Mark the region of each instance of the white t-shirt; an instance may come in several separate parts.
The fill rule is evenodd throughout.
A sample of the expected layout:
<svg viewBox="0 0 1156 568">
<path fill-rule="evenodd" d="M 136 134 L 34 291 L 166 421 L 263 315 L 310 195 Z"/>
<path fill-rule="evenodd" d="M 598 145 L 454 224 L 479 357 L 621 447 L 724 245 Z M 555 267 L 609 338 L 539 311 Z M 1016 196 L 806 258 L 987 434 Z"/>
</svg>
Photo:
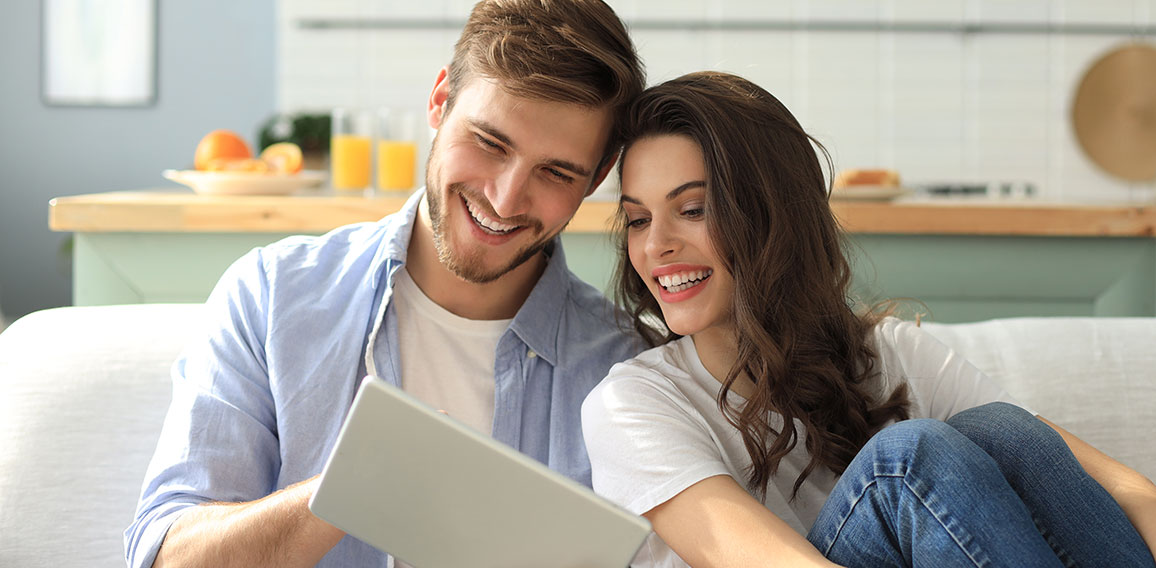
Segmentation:
<svg viewBox="0 0 1156 568">
<path fill-rule="evenodd" d="M 496 345 L 512 320 L 470 320 L 451 313 L 428 298 L 415 283 L 405 269 L 397 272 L 392 299 L 396 311 L 398 326 L 402 389 L 423 401 L 487 435 L 492 433 L 494 406 L 494 370 Z"/>
<path fill-rule="evenodd" d="M 721 385 L 703 366 L 691 338 L 686 336 L 612 367 L 607 378 L 586 397 L 582 410 L 583 432 L 591 461 L 594 491 L 641 515 L 702 480 L 717 475 L 729 475 L 745 488 L 750 459 L 739 432 L 727 422 L 716 404 Z M 879 364 L 878 391 L 884 400 L 901 382 L 909 383 L 910 417 L 945 419 L 960 411 L 993 401 L 1016 402 L 1000 387 L 955 352 L 913 324 L 888 317 L 873 330 Z M 769 510 L 805 537 L 837 480 L 836 474 L 824 468 L 814 470 L 800 487 L 796 500 L 789 502 L 794 482 L 811 459 L 804 446 L 805 430 L 796 422 L 799 441 L 793 451 L 781 460 L 777 474 L 769 481 L 763 502 Z M 682 567 L 687 566 L 656 534 L 651 535 L 635 560 L 634 567 Z M 777 430 L 783 422 L 776 412 L 769 423 Z M 730 401 L 741 405 L 744 399 L 732 391 L 728 395 Z"/>
</svg>

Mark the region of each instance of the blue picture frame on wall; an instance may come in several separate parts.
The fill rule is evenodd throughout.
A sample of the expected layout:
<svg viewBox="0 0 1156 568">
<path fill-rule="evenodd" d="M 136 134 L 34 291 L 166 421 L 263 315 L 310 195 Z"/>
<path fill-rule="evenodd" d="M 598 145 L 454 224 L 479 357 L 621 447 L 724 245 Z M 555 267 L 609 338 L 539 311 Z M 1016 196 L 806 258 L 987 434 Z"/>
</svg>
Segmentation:
<svg viewBox="0 0 1156 568">
<path fill-rule="evenodd" d="M 105 106 L 128 107 L 153 105 L 157 97 L 157 0 L 42 0 L 41 98 L 47 106 Z"/>
</svg>

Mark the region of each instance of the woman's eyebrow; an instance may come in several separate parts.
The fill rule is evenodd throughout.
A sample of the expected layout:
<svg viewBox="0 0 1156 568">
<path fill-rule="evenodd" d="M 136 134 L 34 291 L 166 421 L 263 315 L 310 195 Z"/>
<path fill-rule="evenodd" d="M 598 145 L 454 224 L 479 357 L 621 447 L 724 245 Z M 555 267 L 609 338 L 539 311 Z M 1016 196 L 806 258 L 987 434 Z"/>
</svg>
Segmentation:
<svg viewBox="0 0 1156 568">
<path fill-rule="evenodd" d="M 705 181 L 699 180 L 684 183 L 669 192 L 668 193 L 665 198 L 668 201 L 673 199 L 682 193 L 690 189 L 700 187 L 705 187 Z M 638 205 L 642 205 L 640 201 L 624 194 L 620 196 L 620 203 L 630 203 Z"/>
<path fill-rule="evenodd" d="M 670 191 L 666 196 L 666 201 L 672 200 L 682 193 L 692 188 L 705 187 L 705 181 L 701 180 L 687 182 Z"/>
</svg>

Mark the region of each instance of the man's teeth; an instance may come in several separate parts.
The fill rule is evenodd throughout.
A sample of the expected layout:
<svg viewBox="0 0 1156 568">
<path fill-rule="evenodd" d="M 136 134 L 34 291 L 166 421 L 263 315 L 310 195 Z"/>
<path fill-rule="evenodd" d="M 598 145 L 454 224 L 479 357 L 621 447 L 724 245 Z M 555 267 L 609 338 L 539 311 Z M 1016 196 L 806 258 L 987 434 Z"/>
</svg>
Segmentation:
<svg viewBox="0 0 1156 568">
<path fill-rule="evenodd" d="M 688 289 L 701 283 L 701 281 L 712 274 L 714 270 L 703 270 L 672 274 L 658 277 L 659 284 L 669 292 L 676 293 Z"/>
<path fill-rule="evenodd" d="M 479 210 L 473 203 L 468 200 L 464 200 L 472 217 L 477 224 L 493 232 L 500 233 L 509 232 L 519 227 L 516 225 L 510 225 L 499 222 L 489 217 Z"/>
</svg>

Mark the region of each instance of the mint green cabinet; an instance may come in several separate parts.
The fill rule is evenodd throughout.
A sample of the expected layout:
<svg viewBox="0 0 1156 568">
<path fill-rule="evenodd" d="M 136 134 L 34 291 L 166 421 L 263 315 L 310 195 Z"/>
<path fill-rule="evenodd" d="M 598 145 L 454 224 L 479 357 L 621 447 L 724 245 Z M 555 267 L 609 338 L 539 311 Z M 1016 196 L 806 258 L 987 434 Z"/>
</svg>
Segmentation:
<svg viewBox="0 0 1156 568">
<path fill-rule="evenodd" d="M 866 302 L 886 298 L 907 298 L 924 303 L 904 302 L 905 314 L 920 310 L 936 321 L 951 322 L 975 321 L 997 317 L 1078 315 L 1083 316 L 1156 316 L 1156 239 L 1141 237 L 1028 237 L 858 234 L 851 237 L 848 249 L 855 275 L 854 290 Z M 227 265 L 247 251 L 288 236 L 274 233 L 151 233 L 77 232 L 74 262 L 74 303 L 78 305 L 203 301 Z M 604 233 L 573 233 L 563 234 L 568 263 L 580 277 L 605 290 L 611 278 L 615 255 L 611 237 Z"/>
<path fill-rule="evenodd" d="M 857 235 L 853 237 L 851 251 L 856 292 L 864 299 L 911 298 L 924 302 L 929 318 L 944 322 L 962 322 L 1014 316 L 1156 316 L 1156 239 L 1123 237 L 1037 237 L 906 235 Z M 908 301 L 908 307 L 921 308 Z"/>
</svg>

